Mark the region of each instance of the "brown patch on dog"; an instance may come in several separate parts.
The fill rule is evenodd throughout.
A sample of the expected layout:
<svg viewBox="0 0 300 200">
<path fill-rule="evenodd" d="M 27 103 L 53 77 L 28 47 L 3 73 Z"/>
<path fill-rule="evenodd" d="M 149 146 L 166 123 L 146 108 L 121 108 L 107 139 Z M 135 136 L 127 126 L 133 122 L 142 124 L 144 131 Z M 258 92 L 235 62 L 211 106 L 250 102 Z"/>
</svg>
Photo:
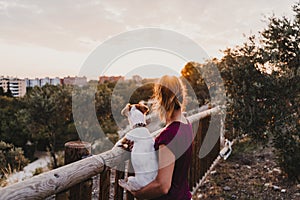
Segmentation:
<svg viewBox="0 0 300 200">
<path fill-rule="evenodd" d="M 125 150 L 131 152 L 133 147 L 134 143 L 133 141 L 129 140 L 128 139 L 124 137 L 122 140 L 120 145 L 117 146 L 120 147 L 121 147 Z"/>
<path fill-rule="evenodd" d="M 131 109 L 134 106 L 145 115 L 148 114 L 149 110 L 149 108 L 145 105 L 140 103 L 138 104 L 130 104 L 128 103 L 121 112 L 121 115 L 126 116 L 127 116 L 127 114 Z"/>
<path fill-rule="evenodd" d="M 134 104 L 134 106 L 144 114 L 146 115 L 147 113 L 148 115 L 149 109 L 146 105 L 140 104 Z"/>
</svg>

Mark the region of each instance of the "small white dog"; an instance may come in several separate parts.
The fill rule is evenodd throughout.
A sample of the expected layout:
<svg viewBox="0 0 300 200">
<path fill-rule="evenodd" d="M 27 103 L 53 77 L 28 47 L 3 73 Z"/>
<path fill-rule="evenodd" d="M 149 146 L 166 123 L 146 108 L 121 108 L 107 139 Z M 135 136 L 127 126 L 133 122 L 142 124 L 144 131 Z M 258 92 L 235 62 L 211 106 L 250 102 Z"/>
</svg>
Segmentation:
<svg viewBox="0 0 300 200">
<path fill-rule="evenodd" d="M 123 138 L 117 142 L 116 146 L 120 146 L 131 151 L 131 160 L 133 168 L 134 168 L 135 176 L 128 177 L 127 181 L 120 179 L 119 181 L 119 185 L 127 190 L 132 191 L 137 191 L 151 182 L 156 178 L 157 174 L 158 167 L 158 163 L 156 153 L 154 147 L 154 140 L 147 128 L 145 128 L 146 124 L 146 115 L 149 111 L 148 107 L 142 104 L 127 104 L 125 108 L 121 112 L 121 114 L 127 117 L 132 130 L 127 133 L 124 138 Z"/>
</svg>

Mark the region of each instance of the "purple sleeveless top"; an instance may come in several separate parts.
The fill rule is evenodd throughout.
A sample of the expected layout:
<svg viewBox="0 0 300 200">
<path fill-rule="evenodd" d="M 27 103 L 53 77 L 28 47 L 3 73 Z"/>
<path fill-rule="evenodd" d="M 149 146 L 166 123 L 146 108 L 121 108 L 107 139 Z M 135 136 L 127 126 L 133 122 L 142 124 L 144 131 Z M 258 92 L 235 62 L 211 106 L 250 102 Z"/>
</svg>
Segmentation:
<svg viewBox="0 0 300 200">
<path fill-rule="evenodd" d="M 188 179 L 188 172 L 190 165 L 192 157 L 192 143 L 193 137 L 192 126 L 189 124 L 185 124 L 177 121 L 173 122 L 162 131 L 160 135 L 156 137 L 155 142 L 155 150 L 158 150 L 160 144 L 166 145 L 172 152 L 175 156 L 176 161 L 175 162 L 172 178 L 171 188 L 167 194 L 155 199 L 156 200 L 191 200 L 191 194 L 189 190 Z"/>
</svg>

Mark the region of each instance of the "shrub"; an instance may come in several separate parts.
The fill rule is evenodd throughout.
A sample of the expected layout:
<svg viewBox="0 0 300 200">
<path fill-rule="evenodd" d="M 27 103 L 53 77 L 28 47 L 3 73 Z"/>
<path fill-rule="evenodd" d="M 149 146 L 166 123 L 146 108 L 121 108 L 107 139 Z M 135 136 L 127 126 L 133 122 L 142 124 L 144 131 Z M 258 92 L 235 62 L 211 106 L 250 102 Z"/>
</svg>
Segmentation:
<svg viewBox="0 0 300 200">
<path fill-rule="evenodd" d="M 15 171 L 19 171 L 23 169 L 28 163 L 29 162 L 27 158 L 25 158 L 22 148 L 18 148 L 11 144 L 8 144 L 2 141 L 0 141 L 0 161 L 1 159 L 0 166 L 0 174 L 1 176 L 10 174 L 11 173 Z"/>
</svg>

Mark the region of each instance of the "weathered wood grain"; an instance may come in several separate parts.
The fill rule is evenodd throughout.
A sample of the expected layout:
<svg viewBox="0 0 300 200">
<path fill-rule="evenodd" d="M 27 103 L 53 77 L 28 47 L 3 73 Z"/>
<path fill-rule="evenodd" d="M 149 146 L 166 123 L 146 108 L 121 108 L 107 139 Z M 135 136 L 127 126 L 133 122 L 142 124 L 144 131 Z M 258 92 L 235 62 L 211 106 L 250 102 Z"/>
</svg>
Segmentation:
<svg viewBox="0 0 300 200">
<path fill-rule="evenodd" d="M 121 162 L 123 162 L 128 159 L 128 153 L 120 148 L 114 148 L 108 151 L 101 154 L 90 157 L 84 159 L 70 164 L 33 177 L 27 180 L 0 189 L 0 200 L 14 200 L 43 199 L 54 194 L 64 191 L 77 184 L 88 179 L 93 176 L 102 172 L 105 168 L 104 163 L 110 166 L 115 166 Z"/>
<path fill-rule="evenodd" d="M 82 141 L 70 141 L 65 144 L 65 158 L 64 156 L 65 161 L 65 165 L 71 163 L 75 162 L 91 155 L 91 143 L 86 142 Z M 89 179 L 84 182 L 82 182 L 73 186 L 69 189 L 69 200 L 91 199 L 92 195 L 92 181 L 90 177 Z"/>
</svg>

